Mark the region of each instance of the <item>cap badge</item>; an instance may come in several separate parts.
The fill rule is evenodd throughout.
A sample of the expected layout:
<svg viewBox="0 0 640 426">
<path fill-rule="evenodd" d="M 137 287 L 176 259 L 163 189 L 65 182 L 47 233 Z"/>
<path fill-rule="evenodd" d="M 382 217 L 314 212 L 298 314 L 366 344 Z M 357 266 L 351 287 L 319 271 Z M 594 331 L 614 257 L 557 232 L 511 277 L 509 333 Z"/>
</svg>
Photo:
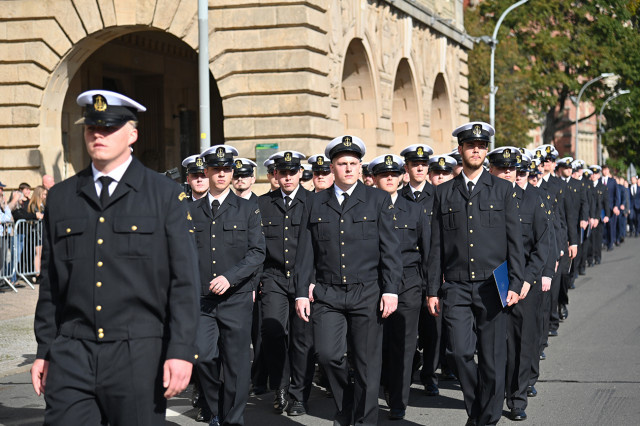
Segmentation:
<svg viewBox="0 0 640 426">
<path fill-rule="evenodd" d="M 243 164 L 241 160 L 236 160 L 235 165 L 237 169 L 238 169 L 242 168 Z"/>
<path fill-rule="evenodd" d="M 477 137 L 481 136 L 481 125 L 477 124 L 473 126 L 472 134 Z"/>
<path fill-rule="evenodd" d="M 320 156 L 319 156 L 316 161 L 317 165 L 322 166 L 324 162 L 324 157 Z"/>
<path fill-rule="evenodd" d="M 344 136 L 342 140 L 343 145 L 348 147 L 351 146 L 352 142 L 352 138 L 349 136 Z"/>
<path fill-rule="evenodd" d="M 224 158 L 225 154 L 225 148 L 221 147 L 218 147 L 216 151 L 216 156 L 219 158 Z"/>
<path fill-rule="evenodd" d="M 506 158 L 510 158 L 511 154 L 511 153 L 510 149 L 505 149 L 503 152 L 503 157 Z"/>
<path fill-rule="evenodd" d="M 386 156 L 385 157 L 385 163 L 387 166 L 391 166 L 393 165 L 393 161 L 392 156 L 388 155 Z"/>
<path fill-rule="evenodd" d="M 445 166 L 445 159 L 441 157 L 439 160 L 438 164 L 440 165 L 438 166 L 443 166 L 441 167 Z"/>
<path fill-rule="evenodd" d="M 569 165 L 571 164 L 569 163 L 571 163 L 569 158 L 568 157 L 565 161 L 566 164 Z"/>
<path fill-rule="evenodd" d="M 517 163 L 520 164 L 521 162 L 521 156 L 519 155 L 517 155 L 516 158 Z"/>
<path fill-rule="evenodd" d="M 291 162 L 292 160 L 292 156 L 291 152 L 286 152 L 284 155 L 284 160 L 287 162 Z"/>
<path fill-rule="evenodd" d="M 541 152 L 539 151 L 541 150 L 536 150 L 536 156 L 537 158 L 541 158 L 542 156 Z"/>
<path fill-rule="evenodd" d="M 105 98 L 101 95 L 97 95 L 95 98 L 94 103 L 94 110 L 101 112 L 106 111 L 108 106 Z"/>
<path fill-rule="evenodd" d="M 205 164 L 204 163 L 201 157 L 198 157 L 195 162 L 195 163 L 197 167 L 201 167 Z"/>
<path fill-rule="evenodd" d="M 424 151 L 422 147 L 418 147 L 416 151 L 416 153 L 418 156 L 422 156 L 424 155 Z"/>
<path fill-rule="evenodd" d="M 551 147 L 549 146 L 546 147 L 546 152 L 549 153 L 551 152 Z"/>
</svg>

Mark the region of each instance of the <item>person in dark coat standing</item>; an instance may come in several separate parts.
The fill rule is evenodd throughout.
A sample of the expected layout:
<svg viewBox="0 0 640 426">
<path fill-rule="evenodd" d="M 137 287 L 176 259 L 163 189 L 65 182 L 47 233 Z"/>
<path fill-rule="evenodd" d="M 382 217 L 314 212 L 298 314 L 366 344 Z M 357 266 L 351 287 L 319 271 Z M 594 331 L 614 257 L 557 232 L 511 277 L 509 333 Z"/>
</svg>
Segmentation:
<svg viewBox="0 0 640 426">
<path fill-rule="evenodd" d="M 638 177 L 634 175 L 631 179 L 631 184 L 629 188 L 630 192 L 630 208 L 632 212 L 632 223 L 631 228 L 633 232 L 634 237 L 638 237 L 640 234 L 640 187 L 638 184 Z"/>
<path fill-rule="evenodd" d="M 186 170 L 187 174 L 186 178 L 191 192 L 190 201 L 195 201 L 203 197 L 207 194 L 209 187 L 209 182 L 204 173 L 205 166 L 204 165 L 204 161 L 199 154 L 188 156 L 183 160 L 182 165 Z"/>
<path fill-rule="evenodd" d="M 255 174 L 254 172 L 257 165 L 254 161 L 246 158 L 239 157 L 234 160 L 232 181 L 232 185 L 236 195 L 247 200 L 257 203 L 258 196 L 252 191 L 252 187 L 255 182 Z"/>
<path fill-rule="evenodd" d="M 608 198 L 608 203 L 611 209 L 612 214 L 609 219 L 607 225 L 604 229 L 604 240 L 608 251 L 612 251 L 616 242 L 617 221 L 620 214 L 621 196 L 615 180 L 611 175 L 609 166 L 603 164 L 602 169 L 602 176 L 601 180 L 607 190 Z"/>
<path fill-rule="evenodd" d="M 265 244 L 260 224 L 261 218 L 257 203 L 238 197 L 230 189 L 234 157 L 238 151 L 230 145 L 215 145 L 201 153 L 206 163 L 205 172 L 210 182 L 208 194 L 193 205 L 192 213 L 198 251 L 201 292 L 197 342 L 200 353 L 197 370 L 203 393 L 201 399 L 213 415 L 210 421 L 210 426 L 225 425 L 244 425 L 243 416 L 248 397 L 250 378 L 250 352 L 252 317 L 254 298 L 252 282 L 265 258 Z M 223 384 L 221 370 L 225 373 Z"/>
<path fill-rule="evenodd" d="M 198 357 L 195 345 L 195 326 L 197 322 L 197 255 L 186 195 L 169 179 L 145 167 L 131 155 L 131 147 L 138 137 L 137 112 L 146 110 L 143 106 L 121 94 L 102 89 L 81 93 L 76 102 L 85 109 L 84 117 L 77 122 L 84 125 L 84 140 L 92 164 L 74 176 L 51 188 L 44 217 L 42 279 L 35 317 L 35 333 L 38 344 L 36 359 L 31 370 L 33 386 L 38 394 L 45 393 L 45 424 L 56 425 L 82 424 L 155 425 L 164 423 L 167 399 L 183 391 L 188 386 L 193 364 Z"/>
<path fill-rule="evenodd" d="M 270 385 L 275 388 L 274 411 L 279 414 L 285 411 L 291 416 L 306 414 L 306 407 L 311 389 L 314 367 L 314 361 L 312 352 L 313 340 L 311 325 L 297 317 L 295 310 L 295 299 L 294 270 L 302 216 L 312 194 L 300 185 L 301 160 L 306 157 L 297 151 L 282 151 L 272 155 L 275 167 L 274 175 L 279 184 L 279 190 L 272 191 L 259 197 L 258 201 L 262 216 L 262 227 L 266 243 L 266 257 L 260 279 L 262 287 L 261 307 L 262 315 L 262 334 L 264 345 L 264 350 Z"/>
<path fill-rule="evenodd" d="M 401 243 L 401 254 L 403 274 L 398 293 L 398 308 L 387 320 L 384 325 L 383 348 L 382 380 L 388 399 L 390 411 L 388 416 L 392 419 L 403 419 L 409 399 L 409 392 L 411 384 L 412 367 L 420 310 L 426 289 L 426 269 L 430 240 L 430 225 L 426 209 L 419 204 L 399 196 L 398 187 L 403 171 L 404 162 L 401 156 L 393 155 L 382 155 L 373 159 L 369 165 L 376 187 L 388 193 L 394 206 L 394 229 Z"/>
<path fill-rule="evenodd" d="M 310 318 L 309 286 L 315 269 L 314 305 L 312 314 L 314 341 L 318 361 L 325 370 L 338 412 L 334 420 L 335 425 L 358 424 L 376 426 L 378 415 L 378 394 L 380 382 L 382 330 L 383 322 L 396 310 L 402 271 L 399 240 L 393 228 L 394 209 L 389 195 L 383 191 L 364 185 L 359 179 L 362 157 L 365 153 L 365 146 L 361 139 L 349 134 L 332 140 L 325 149 L 325 156 L 331 159 L 331 168 L 335 177 L 334 185 L 314 196 L 303 219 L 296 263 L 296 313 L 307 322 Z M 349 376 L 349 364 L 345 355 L 348 347 L 352 356 L 353 384 Z"/>
<path fill-rule="evenodd" d="M 483 167 L 489 141 L 495 130 L 488 123 L 472 122 L 459 127 L 452 134 L 458 138 L 459 149 L 463 162 L 463 171 L 455 178 L 436 187 L 433 210 L 432 233 L 429 263 L 428 304 L 431 315 L 442 315 L 448 331 L 447 355 L 461 384 L 469 425 L 481 425 L 496 424 L 501 418 L 505 386 L 507 317 L 493 277 L 493 271 L 507 260 L 509 285 L 505 303 L 510 306 L 518 302 L 523 285 L 524 258 L 521 228 L 515 191 L 513 185 L 486 172 Z M 473 359 L 477 347 L 478 365 Z"/>
<path fill-rule="evenodd" d="M 507 407 L 511 410 L 508 417 L 512 420 L 525 420 L 527 416 L 525 410 L 527 406 L 527 392 L 533 357 L 538 357 L 539 343 L 540 300 L 542 295 L 541 279 L 550 249 L 549 217 L 551 212 L 543 200 L 545 195 L 543 191 L 528 184 L 527 179 L 532 158 L 527 152 L 523 153 L 514 147 L 499 147 L 489 153 L 490 170 L 491 174 L 516 184 L 515 188 L 522 231 L 522 236 L 525 253 L 524 283 L 518 303 L 508 309 L 507 340 L 507 366 L 505 387 Z"/>
</svg>

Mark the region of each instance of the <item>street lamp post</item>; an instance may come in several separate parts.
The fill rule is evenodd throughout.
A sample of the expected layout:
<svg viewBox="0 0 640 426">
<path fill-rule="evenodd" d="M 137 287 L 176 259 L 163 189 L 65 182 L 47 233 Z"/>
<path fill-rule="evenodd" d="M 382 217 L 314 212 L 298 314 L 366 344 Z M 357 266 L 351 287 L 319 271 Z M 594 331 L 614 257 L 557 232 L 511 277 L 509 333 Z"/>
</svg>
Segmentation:
<svg viewBox="0 0 640 426">
<path fill-rule="evenodd" d="M 598 164 L 602 164 L 603 160 L 602 155 L 602 133 L 605 131 L 602 128 L 602 118 L 604 110 L 607 104 L 611 101 L 620 96 L 625 95 L 631 92 L 628 90 L 620 90 L 606 99 L 603 104 L 597 117 L 598 139 L 597 150 L 598 148 Z"/>
<path fill-rule="evenodd" d="M 574 137 L 575 145 L 575 158 L 578 159 L 578 154 L 579 150 L 578 143 L 579 123 L 580 109 L 579 110 L 580 99 L 586 88 L 592 84 L 604 78 L 611 77 L 615 75 L 614 73 L 602 73 L 602 74 L 584 84 L 579 92 L 575 105 L 576 107 L 575 132 L 575 139 Z"/>
<path fill-rule="evenodd" d="M 498 31 L 506 15 L 516 8 L 528 2 L 528 0 L 521 0 L 512 5 L 503 12 L 497 23 L 490 41 L 491 53 L 490 76 L 490 125 L 495 128 L 495 97 L 497 90 L 494 79 L 495 52 L 496 48 Z M 495 136 L 491 136 L 490 148 L 492 151 L 495 147 Z"/>
</svg>

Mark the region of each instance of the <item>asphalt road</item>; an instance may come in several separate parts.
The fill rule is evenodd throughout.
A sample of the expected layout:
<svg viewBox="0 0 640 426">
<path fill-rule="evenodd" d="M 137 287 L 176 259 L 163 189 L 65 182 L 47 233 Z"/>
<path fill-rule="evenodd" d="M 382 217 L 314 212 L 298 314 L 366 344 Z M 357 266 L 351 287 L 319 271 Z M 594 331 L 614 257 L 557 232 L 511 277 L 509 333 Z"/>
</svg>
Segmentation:
<svg viewBox="0 0 640 426">
<path fill-rule="evenodd" d="M 558 337 L 550 338 L 550 347 L 546 349 L 547 360 L 541 362 L 542 375 L 538 386 L 538 396 L 529 400 L 525 425 L 639 425 L 640 419 L 640 239 L 628 238 L 624 244 L 613 251 L 603 253 L 603 264 L 587 269 L 587 274 L 576 281 L 576 289 L 570 292 L 569 318 L 561 324 Z M 9 366 L 0 363 L 0 394 L 0 425 L 42 425 L 44 401 L 33 393 L 27 369 L 33 357 L 33 338 L 30 334 L 33 315 L 0 321 L 1 360 L 5 358 L 5 342 L 10 341 L 12 347 L 24 340 L 25 351 Z M 441 396 L 429 398 L 423 394 L 420 386 L 413 385 L 406 419 L 402 421 L 387 421 L 388 408 L 380 399 L 380 425 L 464 425 L 466 417 L 458 384 L 451 382 L 441 382 Z M 293 417 L 272 414 L 271 410 L 272 394 L 250 398 L 245 417 L 246 425 L 286 426 L 298 424 L 305 425 L 329 425 L 334 411 L 332 400 L 325 398 L 321 389 L 314 389 L 309 403 L 310 409 L 307 416 Z M 193 419 L 196 411 L 189 405 L 190 389 L 170 402 L 167 414 L 167 425 L 198 425 Z M 4 299 L 0 298 L 0 312 L 4 307 Z M 501 424 L 512 423 L 503 417 Z"/>
</svg>

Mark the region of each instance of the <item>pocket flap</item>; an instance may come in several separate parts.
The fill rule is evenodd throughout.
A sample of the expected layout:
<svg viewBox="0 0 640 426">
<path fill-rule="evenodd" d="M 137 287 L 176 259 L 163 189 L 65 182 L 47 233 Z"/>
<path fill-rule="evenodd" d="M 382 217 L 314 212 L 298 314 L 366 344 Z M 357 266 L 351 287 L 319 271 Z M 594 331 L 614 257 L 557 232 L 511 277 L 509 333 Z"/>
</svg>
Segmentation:
<svg viewBox="0 0 640 426">
<path fill-rule="evenodd" d="M 319 223 L 330 223 L 330 221 L 328 218 L 324 217 L 310 217 L 309 221 L 312 223 L 316 224 Z"/>
<path fill-rule="evenodd" d="M 277 226 L 281 225 L 283 221 L 283 217 L 262 217 L 262 226 Z"/>
<path fill-rule="evenodd" d="M 479 206 L 480 210 L 485 210 L 489 211 L 494 210 L 503 210 L 504 208 L 504 201 L 500 200 L 480 200 Z"/>
<path fill-rule="evenodd" d="M 83 218 L 77 219 L 72 219 L 61 221 L 56 224 L 56 237 L 61 237 L 79 234 L 83 233 L 85 231 L 87 224 L 87 219 Z"/>
<path fill-rule="evenodd" d="M 240 230 L 244 230 L 248 229 L 246 223 L 240 222 L 225 222 L 223 225 L 223 229 L 226 230 L 236 230 L 236 231 Z"/>
<path fill-rule="evenodd" d="M 155 229 L 156 221 L 156 217 L 116 217 L 114 221 L 113 229 L 115 233 L 139 233 L 143 234 L 152 233 Z"/>
</svg>

